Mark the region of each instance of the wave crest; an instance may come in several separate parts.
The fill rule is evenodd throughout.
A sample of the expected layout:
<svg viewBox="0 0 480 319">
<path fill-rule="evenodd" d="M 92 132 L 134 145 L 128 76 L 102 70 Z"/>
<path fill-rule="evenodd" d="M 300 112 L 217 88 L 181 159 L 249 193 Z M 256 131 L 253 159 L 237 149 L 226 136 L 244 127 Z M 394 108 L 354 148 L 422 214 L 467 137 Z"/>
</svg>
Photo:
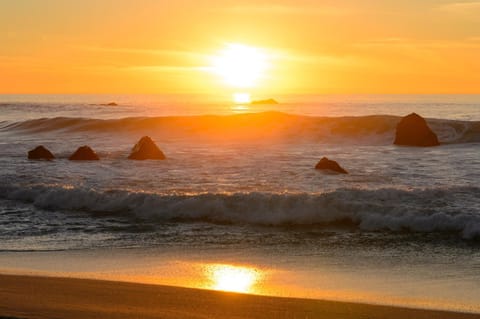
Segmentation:
<svg viewBox="0 0 480 319">
<path fill-rule="evenodd" d="M 437 188 L 418 190 L 384 189 L 373 190 L 351 189 L 339 189 L 331 192 L 319 194 L 287 194 L 253 193 L 180 195 L 173 195 L 115 190 L 102 192 L 91 189 L 36 185 L 38 186 L 17 187 L 1 186 L 0 190 L 1 198 L 33 203 L 36 207 L 49 210 L 84 211 L 94 214 L 107 214 L 133 217 L 152 222 L 173 221 L 204 221 L 216 223 L 245 224 L 272 226 L 292 225 L 296 226 L 349 225 L 365 231 L 455 232 L 465 239 L 480 238 L 480 187 L 455 187 L 444 189 Z"/>
<path fill-rule="evenodd" d="M 334 138 L 357 140 L 367 138 L 377 143 L 392 144 L 395 128 L 401 117 L 395 116 L 379 115 L 355 117 L 314 117 L 295 115 L 276 112 L 265 112 L 223 116 L 217 115 L 165 117 L 138 117 L 104 120 L 100 119 L 59 117 L 55 118 L 44 118 L 11 123 L 1 122 L 0 130 L 15 130 L 30 133 L 61 131 L 123 132 L 138 131 L 162 135 L 228 138 L 248 138 L 257 139 L 259 135 L 265 138 L 273 137 L 315 140 L 330 140 Z M 431 119 L 427 121 L 439 138 L 442 143 L 475 143 L 480 142 L 480 121 L 466 121 Z"/>
</svg>

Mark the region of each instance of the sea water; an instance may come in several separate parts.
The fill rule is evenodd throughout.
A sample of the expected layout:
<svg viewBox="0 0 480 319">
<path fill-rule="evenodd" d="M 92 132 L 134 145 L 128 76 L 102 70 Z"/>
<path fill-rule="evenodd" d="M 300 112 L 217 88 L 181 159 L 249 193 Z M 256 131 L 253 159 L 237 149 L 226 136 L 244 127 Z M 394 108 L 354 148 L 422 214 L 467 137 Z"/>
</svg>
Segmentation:
<svg viewBox="0 0 480 319">
<path fill-rule="evenodd" d="M 0 271 L 36 271 L 199 287 L 195 282 L 195 265 L 205 262 L 249 265 L 266 273 L 259 288 L 252 292 L 286 296 L 337 299 L 480 312 L 480 96 L 476 95 L 279 96 L 276 105 L 236 105 L 221 97 L 190 95 L 1 95 L 0 103 Z M 393 146 L 395 127 L 401 117 L 412 111 L 424 116 L 443 144 L 437 147 L 425 148 Z M 126 159 L 133 145 L 144 135 L 152 137 L 167 156 L 165 161 L 131 161 Z M 93 162 L 71 162 L 67 156 L 86 143 L 96 151 L 102 160 Z M 322 156 L 335 160 L 349 171 L 348 175 L 329 174 L 313 169 Z M 53 161 L 28 161 L 25 153 L 41 143 L 58 157 Z"/>
</svg>

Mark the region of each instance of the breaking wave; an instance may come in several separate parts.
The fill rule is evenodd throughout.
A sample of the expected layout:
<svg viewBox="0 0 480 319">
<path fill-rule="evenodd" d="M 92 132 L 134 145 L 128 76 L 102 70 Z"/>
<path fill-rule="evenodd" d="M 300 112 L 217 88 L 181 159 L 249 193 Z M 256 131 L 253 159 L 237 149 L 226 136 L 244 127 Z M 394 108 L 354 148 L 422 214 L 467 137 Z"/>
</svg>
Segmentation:
<svg viewBox="0 0 480 319">
<path fill-rule="evenodd" d="M 295 115 L 278 112 L 265 112 L 222 116 L 217 115 L 157 117 L 136 117 L 105 120 L 101 119 L 61 117 L 36 119 L 17 122 L 0 122 L 0 130 L 6 131 L 13 130 L 31 133 L 61 131 L 74 132 L 84 131 L 101 132 L 143 132 L 164 135 L 206 137 L 251 138 L 268 137 L 316 140 L 329 140 L 337 138 L 355 139 L 372 138 L 379 143 L 386 143 L 390 144 L 393 139 L 395 128 L 401 117 L 396 116 L 380 115 L 353 117 L 316 117 Z M 442 143 L 480 143 L 480 122 L 439 119 L 427 119 L 428 124 L 437 135 Z"/>
<path fill-rule="evenodd" d="M 446 232 L 459 234 L 464 239 L 480 238 L 480 187 L 459 187 L 406 190 L 390 188 L 373 190 L 351 189 L 340 189 L 330 192 L 315 194 L 289 194 L 255 193 L 177 195 L 112 190 L 103 192 L 91 189 L 41 185 L 27 186 L 0 186 L 0 198 L 31 203 L 38 208 L 49 210 L 74 211 L 83 211 L 93 215 L 113 215 L 148 221 L 153 223 L 202 221 L 217 223 L 274 226 L 284 226 L 288 225 L 317 227 L 328 226 L 348 226 L 364 231 Z"/>
</svg>

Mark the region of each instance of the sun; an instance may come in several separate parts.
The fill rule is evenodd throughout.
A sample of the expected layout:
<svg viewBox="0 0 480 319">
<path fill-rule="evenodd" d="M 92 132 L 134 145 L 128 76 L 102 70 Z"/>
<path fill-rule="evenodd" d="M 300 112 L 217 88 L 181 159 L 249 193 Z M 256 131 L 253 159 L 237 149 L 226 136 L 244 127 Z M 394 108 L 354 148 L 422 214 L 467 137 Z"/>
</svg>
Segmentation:
<svg viewBox="0 0 480 319">
<path fill-rule="evenodd" d="M 269 66 L 268 56 L 264 50 L 257 48 L 241 44 L 228 44 L 222 51 L 211 59 L 211 71 L 221 77 L 226 84 L 234 88 L 252 88 L 257 84 L 258 80 L 262 78 Z"/>
</svg>

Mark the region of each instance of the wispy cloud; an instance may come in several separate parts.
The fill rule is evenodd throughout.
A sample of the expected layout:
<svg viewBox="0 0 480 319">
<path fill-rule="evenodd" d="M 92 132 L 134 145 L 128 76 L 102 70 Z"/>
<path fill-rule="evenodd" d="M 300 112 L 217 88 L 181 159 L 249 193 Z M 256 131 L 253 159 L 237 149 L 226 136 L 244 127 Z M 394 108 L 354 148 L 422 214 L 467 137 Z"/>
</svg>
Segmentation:
<svg viewBox="0 0 480 319">
<path fill-rule="evenodd" d="M 354 65 L 359 63 L 357 57 L 350 55 L 339 55 L 317 54 L 299 53 L 289 57 L 285 57 L 284 60 L 289 62 L 298 64 L 299 63 L 309 65 L 326 65 L 330 66 L 337 65 Z"/>
<path fill-rule="evenodd" d="M 386 38 L 381 38 L 369 39 L 356 43 L 355 46 L 400 46 L 408 44 L 412 44 L 412 40 L 407 38 L 399 37 L 384 37 Z"/>
<path fill-rule="evenodd" d="M 449 48 L 453 49 L 458 48 L 480 48 L 480 37 L 471 37 L 469 38 L 454 40 L 418 40 L 406 38 L 384 38 L 372 39 L 360 42 L 355 43 L 353 47 L 375 48 L 373 47 L 384 48 L 393 48 L 391 49 L 408 48 L 417 50 L 428 49 L 432 49 Z"/>
<path fill-rule="evenodd" d="M 413 67 L 418 67 L 431 74 L 438 73 L 443 74 L 448 68 L 458 67 L 459 63 L 465 63 L 469 64 L 471 68 L 480 66 L 475 58 L 480 52 L 480 42 L 473 38 L 468 38 L 456 40 L 423 40 L 404 38 L 381 38 L 358 42 L 352 46 L 352 50 L 363 57 L 369 60 L 369 64 L 373 67 L 375 65 L 390 69 L 400 73 L 404 72 L 411 72 Z"/>
<path fill-rule="evenodd" d="M 97 62 L 95 67 L 106 67 L 124 71 L 155 72 L 173 73 L 196 72 L 203 70 L 204 67 L 200 65 L 205 59 L 205 54 L 199 52 L 165 49 L 150 49 L 138 48 L 116 47 L 83 46 L 78 48 L 85 51 L 105 54 L 110 57 L 115 56 L 115 59 L 111 58 L 107 60 L 103 59 L 101 63 Z M 124 59 L 121 55 L 134 55 L 128 59 Z"/>
<path fill-rule="evenodd" d="M 129 66 L 122 68 L 125 69 L 135 71 L 159 72 L 194 72 L 205 71 L 209 68 L 205 67 L 197 66 L 186 66 L 164 65 L 138 65 L 136 66 Z"/>
<path fill-rule="evenodd" d="M 464 2 L 456 2 L 444 4 L 439 6 L 438 10 L 446 12 L 455 13 L 477 13 L 480 9 L 480 1 L 468 1 Z"/>
<path fill-rule="evenodd" d="M 342 15 L 352 13 L 352 9 L 348 9 L 344 7 L 339 6 L 321 5 L 309 6 L 301 5 L 294 6 L 290 5 L 277 5 L 279 4 L 264 5 L 258 4 L 260 5 L 239 5 L 213 10 L 225 12 L 243 14 L 257 14 L 280 15 Z"/>
<path fill-rule="evenodd" d="M 480 36 L 475 36 L 477 37 L 471 37 L 467 39 L 467 41 L 475 43 L 480 43 Z"/>
<path fill-rule="evenodd" d="M 150 49 L 128 48 L 108 47 L 86 46 L 80 47 L 80 49 L 88 51 L 106 52 L 115 53 L 135 54 L 154 55 L 161 55 L 166 56 L 164 55 L 175 56 L 202 56 L 202 54 L 196 52 L 180 50 L 162 49 Z"/>
</svg>

